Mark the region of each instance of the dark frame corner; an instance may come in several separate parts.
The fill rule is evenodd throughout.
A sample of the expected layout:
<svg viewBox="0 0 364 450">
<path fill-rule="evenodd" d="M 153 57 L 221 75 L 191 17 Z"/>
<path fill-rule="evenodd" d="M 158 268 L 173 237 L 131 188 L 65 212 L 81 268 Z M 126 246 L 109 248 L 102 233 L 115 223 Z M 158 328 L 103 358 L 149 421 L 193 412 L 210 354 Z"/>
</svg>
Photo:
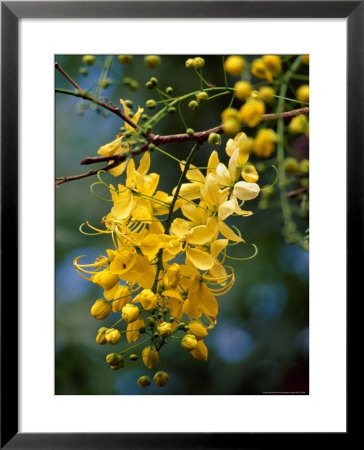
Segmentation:
<svg viewBox="0 0 364 450">
<path fill-rule="evenodd" d="M 89 2 L 86 9 L 83 2 L 40 1 L 36 2 L 1 2 L 1 98 L 2 102 L 1 127 L 1 238 L 1 298 L 6 299 L 9 283 L 12 287 L 12 297 L 18 285 L 18 275 L 16 270 L 5 272 L 6 267 L 17 267 L 18 263 L 18 106 L 18 23 L 21 18 L 94 18 L 124 17 L 171 18 L 175 17 L 226 18 L 235 17 L 260 18 L 347 18 L 347 72 L 348 76 L 347 99 L 347 244 L 348 253 L 347 264 L 347 295 L 355 291 L 363 272 L 363 263 L 356 262 L 363 254 L 363 174 L 364 120 L 363 106 L 364 102 L 364 1 L 330 1 L 202 1 L 190 2 L 187 9 L 184 1 L 147 1 Z M 113 434 L 94 433 L 76 434 L 18 433 L 18 395 L 18 366 L 14 351 L 17 347 L 14 337 L 18 333 L 12 324 L 12 344 L 11 349 L 6 338 L 9 328 L 6 318 L 18 316 L 16 303 L 2 300 L 1 308 L 1 448 L 18 449 L 50 449 L 83 448 L 92 449 L 108 447 L 112 449 L 163 448 L 181 448 L 255 448 L 263 446 L 270 447 L 272 441 L 279 437 L 283 446 L 296 446 L 298 434 L 270 433 L 260 433 L 172 434 L 166 433 L 144 434 Z M 336 443 L 345 440 L 346 444 L 349 433 L 339 433 L 334 436 Z M 327 434 L 315 433 L 315 444 L 321 441 L 327 443 Z M 307 433 L 300 435 L 299 446 L 304 445 L 312 435 Z M 9 104 L 13 105 L 12 109 L 7 108 Z"/>
</svg>

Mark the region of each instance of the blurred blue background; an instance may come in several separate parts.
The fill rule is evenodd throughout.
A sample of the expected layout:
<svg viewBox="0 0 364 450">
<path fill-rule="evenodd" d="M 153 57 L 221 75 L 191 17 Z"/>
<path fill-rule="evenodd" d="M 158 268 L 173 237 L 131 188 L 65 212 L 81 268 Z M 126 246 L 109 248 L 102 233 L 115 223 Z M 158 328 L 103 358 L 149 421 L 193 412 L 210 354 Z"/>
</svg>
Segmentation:
<svg viewBox="0 0 364 450">
<path fill-rule="evenodd" d="M 147 389 L 140 388 L 135 380 L 146 372 L 141 361 L 133 362 L 127 361 L 124 369 L 112 372 L 105 362 L 105 355 L 116 349 L 96 344 L 95 339 L 98 327 L 110 325 L 117 320 L 115 314 L 104 321 L 94 321 L 89 311 L 94 301 L 103 294 L 100 288 L 82 279 L 75 271 L 72 262 L 76 256 L 85 255 L 90 262 L 113 246 L 106 236 L 83 236 L 78 229 L 80 224 L 88 220 L 97 227 L 111 205 L 97 199 L 90 193 L 90 185 L 97 179 L 88 178 L 62 184 L 56 191 L 56 369 L 55 394 L 124 394 L 236 394 L 255 395 L 267 392 L 308 392 L 308 348 L 309 342 L 308 253 L 293 245 L 286 244 L 281 233 L 282 222 L 278 201 L 272 201 L 269 210 L 258 210 L 258 200 L 249 202 L 249 207 L 255 214 L 248 218 L 234 218 L 230 223 L 238 226 L 245 240 L 258 246 L 260 252 L 254 259 L 242 262 L 233 261 L 237 281 L 231 291 L 218 299 L 219 303 L 218 323 L 205 340 L 209 350 L 208 362 L 198 361 L 178 348 L 178 342 L 167 345 L 161 355 L 165 368 L 171 377 L 169 383 L 163 388 L 152 385 Z M 56 176 L 68 176 L 84 172 L 85 168 L 78 164 L 84 156 L 95 156 L 98 147 L 114 139 L 121 125 L 118 117 L 93 109 L 80 110 L 81 99 L 56 93 Z M 185 56 L 164 56 L 159 69 L 145 69 L 142 56 L 136 56 L 130 65 L 120 65 L 115 57 L 108 76 L 113 83 L 98 94 L 118 104 L 119 98 L 130 99 L 137 105 L 143 106 L 148 98 L 158 98 L 143 86 L 150 76 L 157 76 L 160 87 L 173 86 L 176 96 L 199 88 L 199 81 L 195 75 L 184 68 Z M 188 124 L 196 130 L 203 130 L 219 124 L 221 111 L 228 106 L 231 96 L 222 96 L 203 104 L 195 111 L 182 107 Z M 98 56 L 96 65 L 88 68 L 88 76 L 81 75 L 78 70 L 82 65 L 82 55 L 57 55 L 57 62 L 84 88 L 95 92 L 105 56 Z M 159 188 L 170 192 L 180 173 L 178 164 L 157 152 L 153 153 L 151 170 L 162 174 Z M 224 85 L 220 56 L 206 56 L 205 78 L 217 85 Z M 185 131 L 177 114 L 162 120 L 153 132 L 161 134 Z M 218 148 L 220 159 L 225 162 L 224 140 L 219 148 L 206 144 L 196 157 L 195 164 L 204 166 L 211 149 Z M 181 159 L 186 157 L 191 145 L 182 143 L 163 148 Z M 230 246 L 229 255 L 237 257 L 249 256 L 253 251 L 252 246 Z M 127 76 L 139 80 L 139 88 L 134 91 L 123 85 L 122 79 Z M 63 77 L 56 73 L 56 88 L 74 89 Z M 267 184 L 273 180 L 274 173 L 268 170 L 265 175 Z M 104 179 L 115 183 L 115 179 L 105 174 Z"/>
</svg>

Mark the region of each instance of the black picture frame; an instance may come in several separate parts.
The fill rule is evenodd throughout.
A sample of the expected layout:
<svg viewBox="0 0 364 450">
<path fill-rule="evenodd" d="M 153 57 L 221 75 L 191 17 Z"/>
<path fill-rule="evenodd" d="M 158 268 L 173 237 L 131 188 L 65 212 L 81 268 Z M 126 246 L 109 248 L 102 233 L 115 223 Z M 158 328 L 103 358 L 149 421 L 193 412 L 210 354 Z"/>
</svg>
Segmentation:
<svg viewBox="0 0 364 450">
<path fill-rule="evenodd" d="M 347 24 L 347 180 L 347 299 L 359 286 L 363 271 L 363 263 L 359 262 L 363 253 L 363 184 L 361 174 L 363 169 L 364 127 L 363 107 L 364 103 L 364 1 L 202 1 L 188 2 L 188 8 L 185 1 L 142 1 L 86 2 L 67 2 L 22 2 L 1 2 L 1 282 L 1 448 L 18 449 L 86 449 L 107 448 L 112 449 L 161 448 L 259 448 L 263 446 L 269 448 L 279 438 L 281 446 L 299 447 L 306 444 L 314 437 L 316 446 L 323 442 L 328 443 L 327 434 L 321 433 L 120 433 L 18 433 L 18 392 L 17 325 L 13 322 L 19 312 L 16 301 L 18 281 L 18 213 L 18 23 L 21 18 L 137 18 L 228 18 L 232 17 L 251 18 L 347 18 Z M 349 424 L 346 433 L 331 433 L 337 444 L 347 445 L 351 430 Z M 11 346 L 8 340 L 11 326 Z M 10 288 L 12 298 L 9 302 Z"/>
</svg>

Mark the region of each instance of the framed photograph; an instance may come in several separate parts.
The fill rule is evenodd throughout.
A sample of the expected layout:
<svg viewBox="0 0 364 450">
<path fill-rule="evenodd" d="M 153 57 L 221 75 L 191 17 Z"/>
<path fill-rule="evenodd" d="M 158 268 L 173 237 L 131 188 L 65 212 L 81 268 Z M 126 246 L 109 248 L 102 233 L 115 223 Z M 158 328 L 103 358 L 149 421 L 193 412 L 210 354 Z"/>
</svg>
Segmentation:
<svg viewBox="0 0 364 450">
<path fill-rule="evenodd" d="M 1 325 L 1 448 L 205 448 L 241 448 L 264 445 L 269 440 L 326 439 L 328 434 L 344 442 L 348 440 L 347 385 L 347 302 L 361 269 L 353 249 L 362 249 L 362 157 L 363 35 L 363 2 L 263 2 L 118 1 L 112 2 L 2 2 L 2 38 Z"/>
</svg>

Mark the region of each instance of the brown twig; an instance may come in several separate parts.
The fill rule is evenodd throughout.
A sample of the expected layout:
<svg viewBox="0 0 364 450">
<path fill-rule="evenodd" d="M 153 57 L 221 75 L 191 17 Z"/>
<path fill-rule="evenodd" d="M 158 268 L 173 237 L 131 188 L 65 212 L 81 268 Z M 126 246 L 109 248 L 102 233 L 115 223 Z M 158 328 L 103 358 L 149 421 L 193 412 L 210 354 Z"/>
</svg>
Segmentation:
<svg viewBox="0 0 364 450">
<path fill-rule="evenodd" d="M 296 196 L 307 191 L 308 189 L 308 187 L 301 187 L 301 188 L 287 192 L 286 195 L 289 198 L 291 198 Z"/>
<path fill-rule="evenodd" d="M 98 173 L 99 171 L 104 170 L 104 171 L 109 170 L 119 165 L 119 161 L 115 161 L 114 163 L 108 165 L 108 166 L 95 170 L 90 171 L 85 173 L 73 176 L 64 177 L 58 180 L 55 184 L 56 187 L 66 182 L 80 179 L 94 175 Z"/>
</svg>

